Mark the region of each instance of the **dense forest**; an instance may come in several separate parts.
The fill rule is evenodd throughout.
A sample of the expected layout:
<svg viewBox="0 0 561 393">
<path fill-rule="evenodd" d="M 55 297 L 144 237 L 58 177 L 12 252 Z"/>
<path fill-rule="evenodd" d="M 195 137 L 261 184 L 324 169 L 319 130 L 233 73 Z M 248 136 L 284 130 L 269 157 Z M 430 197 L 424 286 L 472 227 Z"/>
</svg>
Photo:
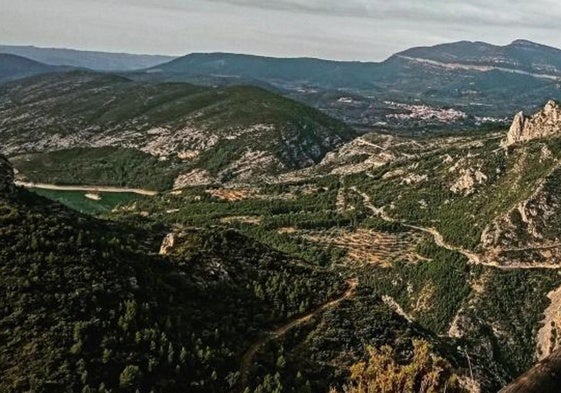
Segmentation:
<svg viewBox="0 0 561 393">
<path fill-rule="evenodd" d="M 137 391 L 226 391 L 237 383 L 238 358 L 250 342 L 278 322 L 316 306 L 344 290 L 344 280 L 336 274 L 304 266 L 291 258 L 262 246 L 234 231 L 192 230 L 177 253 L 161 256 L 157 254 L 161 238 L 157 230 L 151 233 L 131 227 L 124 227 L 83 216 L 23 190 L 1 198 L 1 222 L 0 243 L 7 245 L 0 250 L 2 298 L 1 319 L 3 341 L 1 390 L 10 391 Z"/>
<path fill-rule="evenodd" d="M 46 392 L 223 392 L 239 390 L 249 392 L 311 392 L 342 388 L 353 374 L 350 366 L 368 357 L 373 348 L 395 347 L 395 358 L 413 364 L 415 358 L 409 355 L 419 339 L 437 343 L 437 337 L 394 313 L 369 286 L 359 286 L 356 294 L 349 292 L 349 270 L 334 267 L 327 268 L 302 260 L 298 254 L 315 260 L 319 255 L 293 249 L 291 254 L 277 250 L 245 235 L 243 229 L 229 229 L 225 226 L 170 226 L 164 221 L 138 220 L 117 215 L 118 221 L 108 221 L 81 214 L 30 192 L 12 187 L 7 173 L 0 199 L 0 243 L 8 245 L 0 251 L 0 286 L 3 294 L 0 321 L 3 341 L 0 390 Z M 273 330 L 300 318 L 304 319 L 273 341 L 267 338 Z M 264 341 L 244 369 L 244 359 L 254 342 Z M 174 246 L 159 253 L 161 242 L 171 230 Z M 439 343 L 436 350 L 455 360 L 455 354 Z M 279 204 L 279 215 L 289 213 Z M 331 307 L 346 292 L 348 297 Z"/>
</svg>

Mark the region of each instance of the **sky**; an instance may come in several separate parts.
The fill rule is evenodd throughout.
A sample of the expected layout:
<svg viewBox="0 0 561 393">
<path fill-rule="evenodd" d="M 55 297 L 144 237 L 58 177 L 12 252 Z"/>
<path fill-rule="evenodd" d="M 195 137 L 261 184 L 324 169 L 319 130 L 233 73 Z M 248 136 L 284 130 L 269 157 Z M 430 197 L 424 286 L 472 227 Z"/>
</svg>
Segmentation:
<svg viewBox="0 0 561 393">
<path fill-rule="evenodd" d="M 559 0 L 464 0 L 460 1 L 444 0 L 0 0 L 0 44 L 27 45 L 122 52 L 179 55 L 195 52 L 230 52 L 282 57 L 313 57 L 341 60 L 378 61 L 407 48 L 462 40 L 481 41 L 502 45 L 517 39 L 526 39 L 561 48 L 561 9 Z"/>
</svg>

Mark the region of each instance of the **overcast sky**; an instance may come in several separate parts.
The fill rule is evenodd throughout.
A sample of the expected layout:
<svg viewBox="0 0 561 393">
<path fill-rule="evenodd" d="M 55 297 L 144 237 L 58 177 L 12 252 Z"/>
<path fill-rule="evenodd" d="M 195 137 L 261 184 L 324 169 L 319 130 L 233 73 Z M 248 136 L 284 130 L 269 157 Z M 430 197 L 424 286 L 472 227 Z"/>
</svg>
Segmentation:
<svg viewBox="0 0 561 393">
<path fill-rule="evenodd" d="M 559 0 L 306 0 L 0 0 L 0 43 L 128 52 L 181 55 L 193 52 L 208 52 L 221 51 L 278 56 L 306 56 L 333 59 L 356 60 L 381 60 L 398 51 L 415 46 L 462 40 L 480 40 L 503 45 L 519 37 L 561 48 L 561 8 Z"/>
</svg>

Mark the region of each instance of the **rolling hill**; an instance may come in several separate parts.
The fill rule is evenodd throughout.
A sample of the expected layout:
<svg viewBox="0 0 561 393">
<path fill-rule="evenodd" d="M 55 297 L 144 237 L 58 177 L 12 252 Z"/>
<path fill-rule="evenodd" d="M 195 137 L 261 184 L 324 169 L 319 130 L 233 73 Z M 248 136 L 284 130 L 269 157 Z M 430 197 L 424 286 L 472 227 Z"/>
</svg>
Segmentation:
<svg viewBox="0 0 561 393">
<path fill-rule="evenodd" d="M 425 104 L 435 107 L 453 107 L 466 113 L 473 128 L 474 118 L 491 117 L 501 119 L 520 109 L 535 110 L 545 97 L 559 97 L 561 76 L 561 50 L 523 40 L 518 40 L 504 46 L 497 46 L 479 42 L 464 41 L 427 47 L 412 48 L 396 54 L 381 63 L 367 62 L 344 62 L 305 58 L 283 59 L 223 53 L 192 54 L 152 68 L 134 77 L 216 84 L 257 83 L 271 86 L 341 118 L 348 117 L 351 121 L 359 123 L 369 116 L 367 124 L 388 123 L 388 115 L 394 113 L 396 108 L 391 101 L 416 105 Z M 340 92 L 333 97 L 318 96 L 317 90 Z M 337 111 L 341 98 L 352 103 Z M 370 115 L 373 109 L 381 111 L 380 117 Z M 355 107 L 365 100 L 364 109 Z M 357 99 L 351 100 L 352 94 L 358 95 Z M 410 112 L 401 110 L 404 115 Z"/>
<path fill-rule="evenodd" d="M 55 72 L 60 69 L 19 56 L 0 53 L 0 82 L 4 82 L 17 79 L 44 73 Z"/>
<path fill-rule="evenodd" d="M 152 67 L 172 60 L 173 56 L 144 55 L 76 50 L 59 48 L 45 48 L 30 46 L 0 45 L 0 53 L 16 55 L 50 65 L 61 66 L 70 66 L 78 68 L 83 68 L 100 71 L 127 71 Z"/>
<path fill-rule="evenodd" d="M 11 157 L 20 171 L 31 180 L 64 183 L 82 183 L 137 186 L 163 189 L 181 185 L 233 180 L 246 181 L 261 176 L 274 176 L 286 171 L 309 166 L 321 160 L 327 152 L 356 136 L 352 129 L 312 108 L 256 87 L 239 86 L 224 88 L 209 88 L 180 83 L 157 84 L 132 81 L 122 77 L 102 74 L 78 72 L 35 77 L 0 86 L 0 111 L 3 121 L 0 130 L 1 151 Z"/>
<path fill-rule="evenodd" d="M 445 342 L 397 313 L 369 288 L 340 270 L 323 268 L 269 247 L 236 229 L 213 226 L 156 225 L 148 220 L 133 220 L 134 213 L 114 222 L 83 215 L 13 185 L 13 170 L 0 155 L 0 241 L 10 246 L 0 249 L 0 289 L 4 295 L 0 312 L 1 339 L 0 390 L 17 393 L 30 391 L 107 392 L 213 392 L 289 390 L 294 391 L 325 391 L 343 386 L 347 381 L 350 367 L 370 351 L 368 345 L 394 348 L 387 361 L 413 362 L 408 355 L 414 350 L 417 361 L 425 361 L 423 368 L 415 369 L 415 383 L 436 387 L 445 382 L 450 392 L 464 393 L 461 382 L 464 365 Z M 423 360 L 427 349 L 436 354 L 433 362 Z M 308 335 L 314 338 L 301 347 L 297 343 Z"/>
<path fill-rule="evenodd" d="M 150 74 L 175 80 L 202 77 L 213 77 L 227 81 L 229 79 L 245 81 L 257 81 L 277 86 L 307 84 L 324 88 L 335 87 L 346 87 L 350 88 L 369 82 L 364 74 L 370 73 L 371 78 L 376 65 L 372 63 L 346 62 L 339 62 L 309 58 L 274 58 L 239 54 L 223 53 L 194 53 L 151 68 L 145 72 Z M 367 87 L 372 85 L 367 83 Z"/>
</svg>

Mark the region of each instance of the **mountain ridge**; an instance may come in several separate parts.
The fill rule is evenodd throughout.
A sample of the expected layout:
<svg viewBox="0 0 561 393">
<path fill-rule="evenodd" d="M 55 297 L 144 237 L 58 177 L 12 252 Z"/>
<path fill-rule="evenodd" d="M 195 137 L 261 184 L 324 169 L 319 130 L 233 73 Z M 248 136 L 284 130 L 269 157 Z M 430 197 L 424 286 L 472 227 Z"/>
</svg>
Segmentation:
<svg viewBox="0 0 561 393">
<path fill-rule="evenodd" d="M 51 48 L 32 46 L 4 45 L 0 45 L 0 53 L 4 53 L 17 55 L 50 65 L 59 66 L 68 66 L 91 69 L 98 71 L 127 71 L 145 68 L 172 60 L 174 56 L 135 54 L 120 52 L 108 52 L 61 48 Z"/>
<path fill-rule="evenodd" d="M 404 56 L 414 58 L 423 58 L 431 60 L 446 62 L 458 62 L 466 64 L 497 66 L 539 73 L 549 72 L 559 76 L 561 72 L 561 49 L 548 46 L 525 40 L 516 40 L 504 46 L 494 45 L 478 41 L 474 42 L 462 41 L 426 47 L 410 48 L 393 56 Z"/>
<path fill-rule="evenodd" d="M 269 85 L 289 96 L 321 109 L 342 120 L 347 119 L 360 124 L 390 126 L 396 109 L 391 103 L 414 105 L 425 104 L 431 107 L 455 108 L 465 113 L 464 120 L 473 125 L 476 118 L 495 120 L 505 118 L 521 107 L 531 111 L 542 102 L 544 96 L 558 98 L 561 94 L 561 50 L 543 45 L 518 41 L 502 46 L 476 42 L 460 41 L 426 47 L 410 48 L 395 54 L 380 62 L 351 62 L 306 58 L 273 58 L 251 55 L 219 53 L 200 53 L 190 54 L 150 69 L 133 73 L 130 77 L 214 85 L 255 84 Z M 403 111 L 406 119 L 409 112 Z"/>
<path fill-rule="evenodd" d="M 0 128 L 1 151 L 13 158 L 18 155 L 18 169 L 40 183 L 48 167 L 59 181 L 71 181 L 70 172 L 57 164 L 74 162 L 78 182 L 94 184 L 102 179 L 79 178 L 85 174 L 130 172 L 137 183 L 125 184 L 139 188 L 148 178 L 142 176 L 142 170 L 150 170 L 156 182 L 155 189 L 178 187 L 187 182 L 209 183 L 277 174 L 318 163 L 329 150 L 358 135 L 353 129 L 308 106 L 254 86 L 235 86 L 223 88 L 200 87 L 184 83 L 148 83 L 135 81 L 119 76 L 86 72 L 77 72 L 68 74 L 41 75 L 0 86 L 0 107 L 5 120 Z M 96 161 L 105 169 L 96 171 L 90 166 Z M 105 166 L 114 161 L 119 163 L 119 167 Z M 99 185 L 124 185 L 113 179 L 113 183 Z"/>
<path fill-rule="evenodd" d="M 64 68 L 51 66 L 17 55 L 7 54 L 0 53 L 0 82 L 4 82 L 27 77 L 39 74 L 54 72 L 65 69 Z"/>
</svg>

